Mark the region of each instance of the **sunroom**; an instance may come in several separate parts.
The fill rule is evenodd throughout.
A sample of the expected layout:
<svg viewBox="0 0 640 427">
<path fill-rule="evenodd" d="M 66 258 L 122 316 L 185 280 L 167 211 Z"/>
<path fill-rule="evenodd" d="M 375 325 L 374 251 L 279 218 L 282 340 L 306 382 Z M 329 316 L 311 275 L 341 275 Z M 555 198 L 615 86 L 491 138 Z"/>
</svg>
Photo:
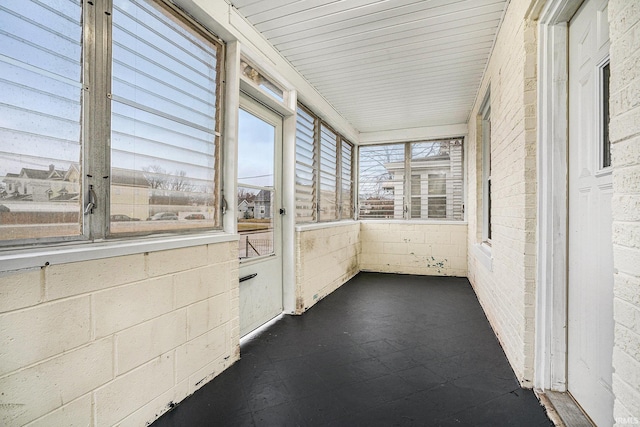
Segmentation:
<svg viewBox="0 0 640 427">
<path fill-rule="evenodd" d="M 350 289 L 375 289 L 381 277 L 425 283 L 415 298 L 429 298 L 429 281 L 461 280 L 476 300 L 519 388 L 534 389 L 555 423 L 587 422 L 602 426 L 640 423 L 640 214 L 639 106 L 640 8 L 631 0 L 9 0 L 0 4 L 0 415 L 3 425 L 146 425 L 242 362 L 244 345 L 275 322 L 297 322 L 336 300 L 331 293 L 358 300 Z M 378 325 L 380 313 L 371 312 L 371 320 L 357 319 L 356 325 Z M 378 346 L 368 357 L 382 363 Z M 293 424 L 321 425 L 303 417 Z M 448 327 L 416 316 L 415 322 Z M 388 364 L 407 362 L 397 354 Z M 350 303 L 335 303 L 348 314 Z M 397 307 L 413 307 L 410 297 Z M 437 423 L 427 416 L 417 424 Z"/>
</svg>

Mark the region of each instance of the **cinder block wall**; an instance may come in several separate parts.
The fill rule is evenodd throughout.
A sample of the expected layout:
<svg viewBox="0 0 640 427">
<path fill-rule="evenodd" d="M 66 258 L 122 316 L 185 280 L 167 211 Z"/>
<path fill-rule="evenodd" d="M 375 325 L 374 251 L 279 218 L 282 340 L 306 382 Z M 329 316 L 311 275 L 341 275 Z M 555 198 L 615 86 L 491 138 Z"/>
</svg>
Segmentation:
<svg viewBox="0 0 640 427">
<path fill-rule="evenodd" d="M 296 235 L 296 314 L 301 314 L 323 298 L 341 286 L 360 271 L 359 267 L 360 245 L 360 223 L 350 221 L 342 223 L 335 223 L 328 225 L 297 227 Z"/>
<path fill-rule="evenodd" d="M 536 181 L 536 76 L 537 59 L 536 23 L 524 19 L 530 1 L 518 1 L 509 4 L 470 118 L 467 143 L 469 187 L 475 189 L 468 195 L 469 246 L 468 275 L 480 302 L 522 386 L 532 386 L 534 343 Z M 479 110 L 489 87 L 491 104 L 492 220 L 492 239 L 490 267 L 480 259 L 480 252 L 476 250 L 482 239 L 482 151 Z"/>
<path fill-rule="evenodd" d="M 34 270 L 10 272 L 0 276 L 0 426 L 17 426 L 33 422 L 33 426 L 89 425 L 96 426 L 141 426 L 155 418 L 217 375 L 239 357 L 237 242 L 223 243 L 43 267 Z"/>
<path fill-rule="evenodd" d="M 408 274 L 456 276 L 464 277 L 467 275 L 467 223 L 432 224 L 408 222 L 368 221 L 362 221 L 360 230 L 362 250 L 360 261 L 360 270 L 367 271 Z"/>
<path fill-rule="evenodd" d="M 610 138 L 612 143 L 613 189 L 612 209 L 613 213 L 614 289 L 615 342 L 613 352 L 613 390 L 615 395 L 614 416 L 618 425 L 637 424 L 640 420 L 640 2 L 625 0 L 611 0 L 609 4 L 611 76 L 610 87 Z"/>
</svg>

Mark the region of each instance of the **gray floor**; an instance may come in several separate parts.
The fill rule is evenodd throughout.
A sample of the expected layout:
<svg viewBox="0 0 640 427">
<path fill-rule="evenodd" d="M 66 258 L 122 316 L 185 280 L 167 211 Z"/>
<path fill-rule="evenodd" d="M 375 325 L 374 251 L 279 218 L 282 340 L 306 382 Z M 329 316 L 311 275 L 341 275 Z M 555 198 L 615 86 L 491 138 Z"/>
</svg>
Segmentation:
<svg viewBox="0 0 640 427">
<path fill-rule="evenodd" d="M 553 426 L 532 391 L 521 389 L 495 337 L 467 279 L 361 273 L 301 316 L 286 316 L 262 334 L 242 346 L 240 361 L 154 423 L 153 427 L 172 426 Z"/>
</svg>

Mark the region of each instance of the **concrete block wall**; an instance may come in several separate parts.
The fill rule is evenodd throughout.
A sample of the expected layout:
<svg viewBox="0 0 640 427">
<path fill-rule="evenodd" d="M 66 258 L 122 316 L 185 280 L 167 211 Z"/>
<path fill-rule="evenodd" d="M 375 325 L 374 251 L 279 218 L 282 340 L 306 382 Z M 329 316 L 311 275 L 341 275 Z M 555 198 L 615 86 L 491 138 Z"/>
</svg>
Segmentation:
<svg viewBox="0 0 640 427">
<path fill-rule="evenodd" d="M 297 228 L 295 237 L 296 241 L 296 314 L 301 314 L 323 298 L 341 286 L 360 271 L 359 267 L 360 245 L 360 223 L 353 221 L 323 225 L 305 226 Z"/>
<path fill-rule="evenodd" d="M 238 278 L 237 241 L 49 266 L 31 270 L 2 273 L 0 279 L 0 426 L 56 426 L 60 425 L 125 426 L 140 426 L 152 421 L 235 362 L 239 356 Z"/>
<path fill-rule="evenodd" d="M 469 188 L 475 189 L 469 194 L 468 275 L 480 302 L 522 386 L 531 386 L 533 377 L 535 296 L 536 174 L 536 77 L 537 58 L 536 23 L 527 21 L 525 17 L 530 1 L 509 3 L 470 118 L 467 142 Z M 491 113 L 492 213 L 492 241 L 489 253 L 478 250 L 482 237 L 482 146 L 479 109 L 490 87 Z"/>
<path fill-rule="evenodd" d="M 360 269 L 366 271 L 408 274 L 458 276 L 463 277 L 467 275 L 467 223 L 450 223 L 440 224 L 403 221 L 361 221 L 361 248 Z"/>
<path fill-rule="evenodd" d="M 640 3 L 636 1 L 620 0 L 609 0 L 611 82 L 610 80 L 610 138 L 612 145 L 613 187 L 612 210 L 613 214 L 614 296 L 615 341 L 613 352 L 613 367 L 614 417 L 617 425 L 631 425 L 640 423 Z"/>
</svg>

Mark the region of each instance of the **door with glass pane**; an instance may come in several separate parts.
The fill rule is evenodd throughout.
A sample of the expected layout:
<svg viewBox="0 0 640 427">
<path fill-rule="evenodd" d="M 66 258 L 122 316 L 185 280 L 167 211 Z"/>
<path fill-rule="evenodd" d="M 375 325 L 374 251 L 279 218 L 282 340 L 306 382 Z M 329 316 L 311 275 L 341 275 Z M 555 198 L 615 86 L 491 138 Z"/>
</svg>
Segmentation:
<svg viewBox="0 0 640 427">
<path fill-rule="evenodd" d="M 280 314 L 283 308 L 282 295 L 281 218 L 280 211 L 280 167 L 282 132 L 282 118 L 272 111 L 243 96 L 239 113 L 237 195 L 236 199 L 238 231 L 240 235 L 239 246 L 240 268 L 240 332 L 242 337 Z"/>
<path fill-rule="evenodd" d="M 608 131 L 608 70 L 609 38 L 607 18 L 607 0 L 590 0 L 583 3 L 569 23 L 569 175 L 568 262 L 568 330 L 567 385 L 573 397 L 598 426 L 608 426 L 614 424 L 612 378 L 612 350 L 614 343 L 613 292 L 614 280 L 612 234 L 612 177 Z"/>
</svg>

